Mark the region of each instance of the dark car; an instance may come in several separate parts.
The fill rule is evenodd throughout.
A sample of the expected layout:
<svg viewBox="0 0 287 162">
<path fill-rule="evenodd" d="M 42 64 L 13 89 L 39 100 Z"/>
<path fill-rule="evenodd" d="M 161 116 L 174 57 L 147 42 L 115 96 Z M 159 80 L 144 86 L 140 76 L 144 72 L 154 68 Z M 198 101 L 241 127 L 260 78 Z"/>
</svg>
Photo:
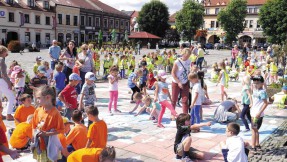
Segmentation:
<svg viewBox="0 0 287 162">
<path fill-rule="evenodd" d="M 213 44 L 211 43 L 207 43 L 206 45 L 205 43 L 205 48 L 208 49 L 213 49 Z"/>
<path fill-rule="evenodd" d="M 217 43 L 214 44 L 214 49 L 221 50 L 219 49 L 223 49 L 223 44 Z"/>
</svg>

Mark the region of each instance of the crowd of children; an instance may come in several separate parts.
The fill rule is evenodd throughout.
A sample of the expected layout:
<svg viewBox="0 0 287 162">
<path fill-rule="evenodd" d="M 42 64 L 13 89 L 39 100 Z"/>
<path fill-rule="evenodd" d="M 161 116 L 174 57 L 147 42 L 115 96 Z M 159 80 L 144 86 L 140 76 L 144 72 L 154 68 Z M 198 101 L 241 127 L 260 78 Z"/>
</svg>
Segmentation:
<svg viewBox="0 0 287 162">
<path fill-rule="evenodd" d="M 118 85 L 120 79 L 127 79 L 127 85 L 132 91 L 130 103 L 135 103 L 134 108 L 128 113 L 133 114 L 139 107 L 139 109 L 133 116 L 137 116 L 146 111 L 149 115 L 149 119 L 156 123 L 159 128 L 165 128 L 161 121 L 167 107 L 171 113 L 171 120 L 176 120 L 176 126 L 177 130 L 175 140 L 174 151 L 178 158 L 188 161 L 193 158 L 203 159 L 203 153 L 190 147 L 191 140 L 190 133 L 199 132 L 201 127 L 210 126 L 212 122 L 202 123 L 202 105 L 212 103 L 208 95 L 207 86 L 204 81 L 204 71 L 199 71 L 195 63 L 198 56 L 194 53 L 190 55 L 191 65 L 191 70 L 187 77 L 189 82 L 192 86 L 190 93 L 190 115 L 183 113 L 178 115 L 173 104 L 167 81 L 167 72 L 171 72 L 171 67 L 176 59 L 180 57 L 175 50 L 149 53 L 143 56 L 137 64 L 135 60 L 133 48 L 117 48 L 113 49 L 109 48 L 94 49 L 92 45 L 84 45 L 92 57 L 95 71 L 85 73 L 84 80 L 80 77 L 80 70 L 84 63 L 82 59 L 75 62 L 71 74 L 67 77 L 64 71 L 65 65 L 61 62 L 57 62 L 55 72 L 49 67 L 49 63 L 43 60 L 41 56 L 36 57 L 36 63 L 33 68 L 35 76 L 30 79 L 27 74 L 15 60 L 11 65 L 8 73 L 16 92 L 16 99 L 14 120 L 16 128 L 11 131 L 10 145 L 17 150 L 25 150 L 31 146 L 34 159 L 41 161 L 95 161 L 112 161 L 116 155 L 114 147 L 107 147 L 107 124 L 98 118 L 99 112 L 95 104 L 97 100 L 95 80 L 101 68 L 103 69 L 103 78 L 108 80 L 109 99 L 108 110 L 110 115 L 121 112 L 118 108 Z M 259 138 L 259 132 L 267 105 L 267 95 L 263 85 L 267 78 L 272 82 L 278 81 L 278 69 L 273 60 L 267 57 L 263 49 L 260 53 L 260 59 L 251 51 L 245 61 L 240 53 L 234 55 L 236 69 L 233 75 L 227 59 L 214 64 L 210 79 L 220 85 L 220 93 L 222 102 L 228 98 L 226 90 L 228 83 L 233 76 L 238 80 L 240 71 L 246 71 L 243 81 L 242 96 L 243 111 L 240 116 L 247 131 L 251 130 L 245 117 L 251 122 L 252 136 L 251 151 L 256 152 L 256 149 L 260 149 Z M 243 140 L 237 136 L 240 131 L 237 124 L 231 123 L 227 126 L 226 133 L 228 138 L 223 148 L 228 149 L 232 155 L 223 152 L 228 162 L 232 159 L 239 159 L 246 160 Z M 12 158 L 16 158 L 20 155 L 3 145 L 8 142 L 1 138 L 1 151 L 8 153 Z M 268 58 L 266 66 L 268 75 L 261 76 L 260 66 L 263 59 Z M 83 121 L 86 116 L 89 122 L 88 129 Z M 154 98 L 149 95 L 147 90 L 153 90 Z M 104 54 L 104 59 L 101 64 L 100 54 Z M 5 125 L 1 124 L 2 129 L 6 131 Z M 235 143 L 239 149 L 233 147 Z M 66 109 L 62 109 L 64 103 Z M 81 83 L 80 92 L 78 89 Z"/>
</svg>

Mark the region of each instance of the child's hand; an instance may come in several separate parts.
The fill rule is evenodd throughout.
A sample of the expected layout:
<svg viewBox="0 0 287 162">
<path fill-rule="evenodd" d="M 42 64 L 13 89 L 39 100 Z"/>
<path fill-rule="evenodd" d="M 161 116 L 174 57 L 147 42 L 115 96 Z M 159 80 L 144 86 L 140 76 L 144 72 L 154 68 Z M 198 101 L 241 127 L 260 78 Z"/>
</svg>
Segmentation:
<svg viewBox="0 0 287 162">
<path fill-rule="evenodd" d="M 17 150 L 13 150 L 13 152 L 11 149 L 11 152 L 9 152 L 10 157 L 14 160 L 20 157 L 20 155 Z"/>
<path fill-rule="evenodd" d="M 135 117 L 139 115 L 137 114 L 134 115 Z"/>
<path fill-rule="evenodd" d="M 38 134 L 39 137 L 43 137 L 47 136 L 46 132 L 42 131 L 39 133 Z"/>
</svg>

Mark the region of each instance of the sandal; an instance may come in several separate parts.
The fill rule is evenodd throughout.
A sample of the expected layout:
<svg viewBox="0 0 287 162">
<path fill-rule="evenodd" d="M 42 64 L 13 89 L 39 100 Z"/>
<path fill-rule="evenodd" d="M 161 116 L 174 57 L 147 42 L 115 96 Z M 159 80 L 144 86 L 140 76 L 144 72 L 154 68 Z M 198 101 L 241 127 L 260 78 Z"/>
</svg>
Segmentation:
<svg viewBox="0 0 287 162">
<path fill-rule="evenodd" d="M 157 124 L 157 127 L 162 128 L 166 128 L 161 124 Z"/>
</svg>

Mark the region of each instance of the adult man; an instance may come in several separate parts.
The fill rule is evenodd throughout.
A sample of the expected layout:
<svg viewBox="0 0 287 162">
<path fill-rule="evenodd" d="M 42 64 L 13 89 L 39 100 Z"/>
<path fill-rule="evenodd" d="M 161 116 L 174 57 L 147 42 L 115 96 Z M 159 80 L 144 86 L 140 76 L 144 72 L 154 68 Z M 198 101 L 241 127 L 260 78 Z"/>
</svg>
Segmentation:
<svg viewBox="0 0 287 162">
<path fill-rule="evenodd" d="M 60 54 L 61 56 L 61 48 L 57 45 L 57 41 L 55 40 L 52 41 L 52 45 L 53 46 L 49 47 L 49 55 L 51 59 L 51 69 L 54 70 L 55 68 L 55 64 L 58 62 L 59 58 Z"/>
</svg>

